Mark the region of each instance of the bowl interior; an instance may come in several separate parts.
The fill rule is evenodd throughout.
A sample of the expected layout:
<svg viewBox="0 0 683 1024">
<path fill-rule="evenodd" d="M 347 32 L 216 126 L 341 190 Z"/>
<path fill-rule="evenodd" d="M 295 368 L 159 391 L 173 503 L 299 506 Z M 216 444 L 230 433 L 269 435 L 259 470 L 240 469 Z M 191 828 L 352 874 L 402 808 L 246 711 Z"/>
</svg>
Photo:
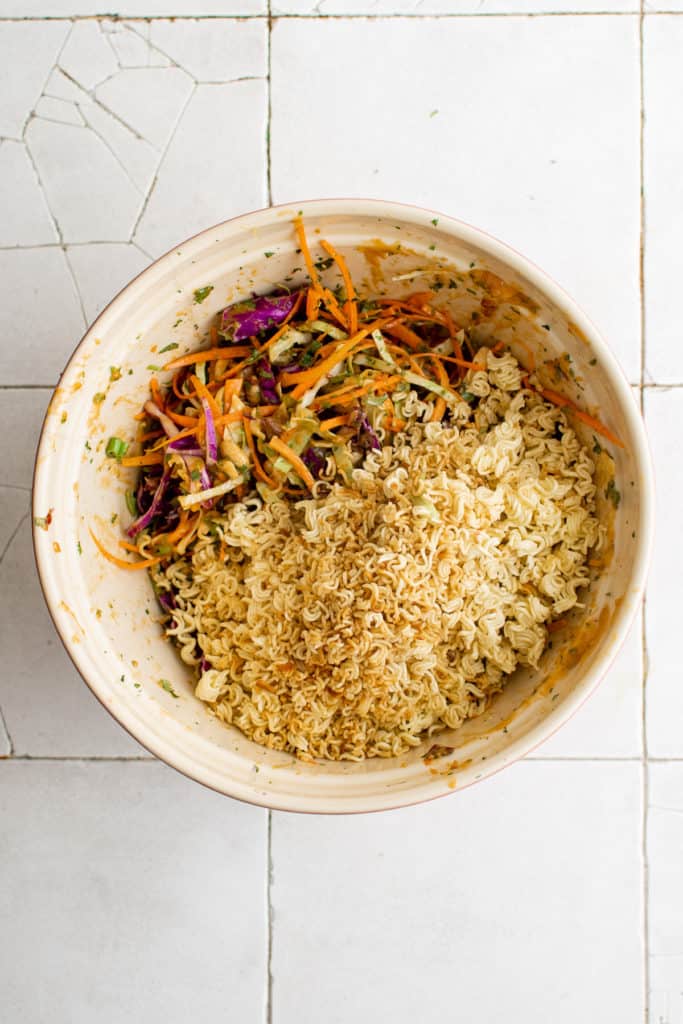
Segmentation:
<svg viewBox="0 0 683 1024">
<path fill-rule="evenodd" d="M 255 745 L 236 730 L 214 721 L 192 691 L 187 670 L 160 631 L 156 601 L 145 573 L 119 571 L 96 552 L 89 528 L 114 552 L 127 516 L 125 494 L 135 475 L 104 455 L 108 437 L 134 438 L 132 416 L 141 408 L 152 369 L 204 342 L 213 314 L 228 303 L 287 281 L 292 286 L 305 279 L 291 224 L 297 208 L 262 211 L 213 228 L 173 250 L 131 283 L 96 321 L 68 365 L 48 410 L 36 466 L 34 513 L 43 518 L 52 510 L 49 529 L 35 528 L 36 553 L 44 589 L 57 628 L 83 676 L 104 705 L 148 748 L 191 776 L 226 793 L 270 806 L 304 810 L 347 811 L 387 807 L 424 800 L 477 780 L 519 756 L 563 722 L 590 692 L 622 641 L 641 593 L 649 531 L 649 466 L 639 417 L 629 387 L 593 328 L 560 290 L 503 245 L 457 222 L 422 211 L 380 203 L 322 202 L 303 204 L 309 240 L 318 259 L 317 239 L 326 237 L 345 254 L 361 291 L 368 295 L 435 290 L 435 303 L 447 305 L 458 323 L 473 323 L 481 341 L 506 340 L 524 364 L 553 360 L 548 383 L 592 410 L 625 442 L 623 450 L 602 441 L 614 458 L 621 501 L 617 515 L 608 499 L 599 508 L 613 535 L 613 551 L 561 641 L 544 655 L 539 671 L 520 670 L 484 715 L 438 737 L 441 749 L 426 757 L 433 740 L 400 759 L 310 765 Z M 203 301 L 197 289 L 212 289 Z"/>
</svg>

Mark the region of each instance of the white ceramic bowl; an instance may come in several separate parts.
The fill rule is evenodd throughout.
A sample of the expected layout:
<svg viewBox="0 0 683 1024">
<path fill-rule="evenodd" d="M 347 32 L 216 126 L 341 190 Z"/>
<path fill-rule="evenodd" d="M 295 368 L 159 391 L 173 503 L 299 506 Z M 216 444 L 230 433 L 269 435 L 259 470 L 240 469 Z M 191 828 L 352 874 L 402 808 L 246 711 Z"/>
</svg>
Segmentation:
<svg viewBox="0 0 683 1024">
<path fill-rule="evenodd" d="M 379 201 L 323 200 L 251 213 L 200 233 L 157 261 L 131 283 L 111 303 L 86 334 L 65 369 L 46 416 L 37 457 L 34 487 L 34 517 L 45 517 L 52 509 L 50 528 L 34 527 L 36 559 L 45 596 L 58 632 L 81 675 L 108 711 L 147 749 L 187 775 L 229 796 L 274 808 L 316 812 L 352 812 L 385 809 L 427 800 L 482 779 L 528 752 L 565 722 L 598 684 L 622 642 L 642 595 L 652 533 L 652 480 L 649 453 L 639 412 L 618 364 L 592 324 L 556 284 L 519 254 L 477 229 L 433 212 Z M 524 339 L 545 357 L 569 352 L 576 375 L 585 380 L 582 407 L 598 406 L 602 420 L 624 441 L 624 450 L 613 448 L 621 504 L 614 520 L 614 553 L 609 567 L 594 585 L 568 639 L 545 655 L 540 670 L 519 672 L 483 716 L 437 739 L 452 751 L 427 765 L 423 757 L 429 744 L 399 759 L 310 765 L 260 747 L 214 720 L 193 694 L 187 672 L 154 619 L 158 610 L 146 574 L 120 571 L 102 559 L 89 536 L 90 525 L 114 551 L 127 513 L 123 494 L 134 476 L 103 453 L 109 435 L 132 437 L 131 416 L 141 407 L 152 366 L 169 358 L 158 354 L 170 341 L 179 345 L 176 355 L 199 344 L 215 311 L 254 290 L 266 291 L 301 266 L 290 221 L 302 209 L 310 241 L 325 237 L 348 256 L 355 278 L 365 278 L 367 289 L 416 290 L 433 282 L 437 268 L 447 266 L 440 298 L 478 308 L 482 295 L 466 291 L 468 269 L 489 270 L 511 286 L 506 293 L 494 284 L 495 298 L 507 297 L 507 340 Z M 214 289 L 202 304 L 193 301 L 193 291 L 211 283 Z M 169 680 L 177 698 L 159 686 L 160 679 Z M 391 279 L 418 269 L 417 276 L 392 283 Z M 472 291 L 495 280 L 479 276 Z M 112 381 L 111 366 L 121 368 L 121 378 Z"/>
</svg>

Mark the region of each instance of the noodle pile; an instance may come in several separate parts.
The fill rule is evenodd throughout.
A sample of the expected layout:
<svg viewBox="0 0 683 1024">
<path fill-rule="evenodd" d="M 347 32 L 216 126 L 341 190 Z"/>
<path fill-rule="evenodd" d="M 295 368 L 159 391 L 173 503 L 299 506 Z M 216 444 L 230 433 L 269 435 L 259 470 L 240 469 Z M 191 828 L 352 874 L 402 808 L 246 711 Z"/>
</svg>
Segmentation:
<svg viewBox="0 0 683 1024">
<path fill-rule="evenodd" d="M 166 628 L 186 663 L 198 669 L 197 696 L 209 703 L 217 716 L 260 744 L 303 757 L 356 760 L 400 754 L 443 728 L 454 728 L 481 712 L 517 666 L 537 666 L 548 640 L 547 624 L 578 604 L 578 591 L 589 582 L 588 555 L 605 541 L 596 517 L 593 461 L 560 409 L 522 385 L 520 366 L 510 353 L 498 357 L 484 348 L 476 358 L 487 369 L 468 373 L 465 386 L 477 402 L 457 404 L 448 423 L 422 422 L 430 409 L 413 391 L 404 405 L 405 429 L 379 451 L 370 451 L 353 471 L 353 488 L 322 479 L 307 500 L 263 502 L 256 494 L 204 519 L 184 555 L 152 571 L 157 591 L 172 594 L 175 607 Z"/>
</svg>

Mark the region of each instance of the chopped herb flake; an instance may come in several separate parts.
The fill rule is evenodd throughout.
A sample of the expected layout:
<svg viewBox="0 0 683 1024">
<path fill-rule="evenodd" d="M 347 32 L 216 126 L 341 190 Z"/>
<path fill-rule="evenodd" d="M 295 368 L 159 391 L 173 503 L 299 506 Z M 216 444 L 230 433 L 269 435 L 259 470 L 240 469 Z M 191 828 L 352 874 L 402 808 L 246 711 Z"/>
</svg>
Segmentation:
<svg viewBox="0 0 683 1024">
<path fill-rule="evenodd" d="M 106 455 L 111 458 L 121 459 L 125 454 L 128 448 L 128 444 L 120 438 L 114 436 L 109 438 L 105 451 Z"/>
<path fill-rule="evenodd" d="M 121 369 L 118 367 L 110 366 L 110 382 L 115 382 L 121 378 Z"/>
<path fill-rule="evenodd" d="M 275 255 L 275 251 L 265 251 L 264 253 L 264 257 L 268 259 Z"/>
<path fill-rule="evenodd" d="M 601 445 L 595 436 L 596 435 L 592 435 L 593 439 L 593 452 L 598 455 L 602 453 L 603 449 Z"/>
<path fill-rule="evenodd" d="M 621 499 L 621 495 L 615 484 L 613 479 L 608 482 L 605 492 L 605 497 L 612 501 L 615 509 L 618 509 Z"/>
<path fill-rule="evenodd" d="M 179 347 L 178 343 L 173 342 L 168 344 L 158 351 L 160 355 L 164 353 L 178 348 Z"/>
<path fill-rule="evenodd" d="M 437 226 L 439 222 L 439 218 L 438 217 L 431 219 L 431 224 L 435 226 Z"/>
<path fill-rule="evenodd" d="M 158 680 L 158 685 L 176 699 L 180 696 L 175 692 L 169 680 L 165 679 Z"/>
<path fill-rule="evenodd" d="M 93 403 L 100 404 L 105 401 L 106 394 L 102 392 L 97 392 L 93 397 Z"/>
<path fill-rule="evenodd" d="M 213 285 L 208 285 L 201 288 L 194 290 L 194 303 L 200 304 L 206 299 L 213 290 Z"/>
</svg>

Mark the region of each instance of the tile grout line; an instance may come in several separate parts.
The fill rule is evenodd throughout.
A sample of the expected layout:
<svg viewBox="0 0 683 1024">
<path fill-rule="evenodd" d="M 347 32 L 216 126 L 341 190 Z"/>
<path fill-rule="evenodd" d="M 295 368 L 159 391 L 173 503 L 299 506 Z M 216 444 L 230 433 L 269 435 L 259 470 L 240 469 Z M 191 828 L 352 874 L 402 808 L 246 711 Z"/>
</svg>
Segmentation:
<svg viewBox="0 0 683 1024">
<path fill-rule="evenodd" d="M 648 661 L 646 619 L 647 592 L 645 592 L 641 610 L 641 646 L 642 666 L 641 689 L 641 745 L 642 753 L 641 784 L 641 842 L 643 929 L 643 1012 L 644 1024 L 648 1023 L 650 1012 L 649 892 L 648 829 L 649 775 L 647 727 L 647 702 L 646 697 L 648 674 Z M 640 288 L 641 363 L 640 398 L 641 415 L 645 414 L 646 330 L 645 249 L 646 243 L 645 149 L 645 73 L 644 48 L 645 0 L 640 0 L 639 33 L 639 80 L 640 102 L 639 146 L 640 196 L 639 282 Z"/>
<path fill-rule="evenodd" d="M 273 870 L 272 845 L 272 811 L 269 807 L 267 811 L 267 845 L 266 878 L 266 981 L 265 1018 L 266 1024 L 273 1024 L 273 987 L 272 964 L 273 928 L 272 890 Z M 272 119 L 272 33 L 273 27 L 272 0 L 267 0 L 267 31 L 266 35 L 267 57 L 266 77 L 267 87 L 266 132 L 265 144 L 266 158 L 266 196 L 268 208 L 273 205 L 271 147 Z"/>
<path fill-rule="evenodd" d="M 364 13 L 335 13 L 327 14 L 278 12 L 277 18 L 293 20 L 380 20 L 399 19 L 408 21 L 429 20 L 449 20 L 498 19 L 575 18 L 638 17 L 640 8 L 635 5 L 632 9 L 592 11 L 588 10 L 508 12 L 431 12 L 412 14 L 403 12 L 374 14 Z M 267 16 L 262 13 L 246 14 L 212 14 L 198 15 L 192 12 L 176 13 L 172 12 L 120 17 L 112 14 L 79 15 L 11 16 L 0 17 L 0 24 L 25 23 L 99 21 L 118 21 L 148 23 L 158 20 L 193 21 L 247 21 L 262 20 Z M 648 16 L 681 16 L 682 11 L 657 10 L 648 12 Z"/>
<path fill-rule="evenodd" d="M 272 810 L 268 808 L 267 817 L 267 852 L 266 875 L 266 887 L 267 901 L 266 905 L 267 921 L 266 950 L 266 1004 L 265 1008 L 266 1018 L 266 1024 L 273 1024 L 273 981 L 272 964 L 273 942 L 273 926 L 274 922 L 272 900 L 273 868 L 272 829 Z"/>
</svg>

